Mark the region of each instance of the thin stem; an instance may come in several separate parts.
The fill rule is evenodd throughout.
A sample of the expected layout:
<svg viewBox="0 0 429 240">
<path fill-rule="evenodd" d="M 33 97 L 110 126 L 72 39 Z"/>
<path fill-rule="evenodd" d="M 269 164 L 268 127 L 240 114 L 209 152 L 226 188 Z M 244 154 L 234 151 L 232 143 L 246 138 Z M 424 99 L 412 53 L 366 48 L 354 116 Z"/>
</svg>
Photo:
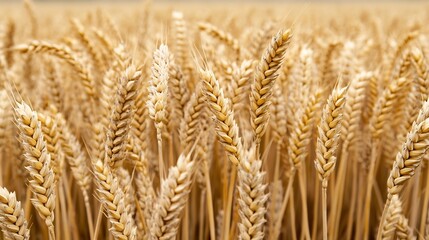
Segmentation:
<svg viewBox="0 0 429 240">
<path fill-rule="evenodd" d="M 69 240 L 70 238 L 70 226 L 67 219 L 67 210 L 64 193 L 64 189 L 63 185 L 60 185 L 60 193 L 59 191 L 60 204 L 62 208 L 61 210 L 63 210 L 61 215 L 62 219 L 63 228 L 64 234 L 63 233 L 64 237 L 65 240 Z M 68 208 L 69 211 L 73 211 L 72 209 Z M 61 235 L 57 233 L 59 237 L 60 236 Z M 59 218 L 59 216 L 56 217 Z M 57 238 L 59 239 L 61 238 Z"/>
<path fill-rule="evenodd" d="M 49 226 L 51 227 L 48 227 L 49 236 L 49 240 L 53 240 L 57 239 L 55 237 L 55 230 L 54 226 Z"/>
<path fill-rule="evenodd" d="M 162 132 L 158 131 L 158 150 L 158 154 L 159 168 L 159 172 L 160 184 L 165 178 L 165 174 L 164 165 L 163 156 L 162 139 L 161 133 Z"/>
<path fill-rule="evenodd" d="M 369 217 L 370 213 L 371 203 L 372 190 L 374 182 L 375 168 L 376 163 L 379 153 L 378 154 L 379 145 L 379 141 L 377 141 L 377 143 L 373 147 L 371 151 L 370 166 L 370 170 L 369 168 L 367 187 L 365 197 L 365 201 L 363 218 L 362 220 L 364 224 L 363 229 L 363 239 L 366 240 L 368 239 L 369 229 L 369 221 L 370 221 Z"/>
<path fill-rule="evenodd" d="M 313 217 L 312 236 L 312 240 L 316 240 L 317 238 L 318 233 L 317 231 L 319 216 L 319 207 L 320 191 L 318 190 L 320 187 L 320 180 L 316 177 L 315 179 L 314 177 L 315 183 L 315 189 L 316 189 L 315 193 L 314 206 L 313 213 Z"/>
<path fill-rule="evenodd" d="M 327 181 L 325 180 L 323 181 L 326 181 L 326 188 L 322 186 L 322 209 L 323 227 L 323 240 L 328 240 L 328 230 L 327 221 L 328 223 L 327 214 Z M 324 185 L 325 185 L 325 184 L 321 184 Z"/>
<path fill-rule="evenodd" d="M 298 174 L 299 176 L 298 181 L 300 189 L 302 206 L 302 223 L 301 234 L 301 238 L 307 239 L 311 239 L 310 234 L 308 222 L 308 215 L 306 190 L 305 177 L 305 167 L 304 164 Z"/>
<path fill-rule="evenodd" d="M 290 220 L 291 226 L 291 230 L 292 240 L 297 240 L 296 228 L 295 213 L 295 206 L 294 193 L 292 190 L 291 193 L 289 197 L 290 204 L 289 205 Z"/>
<path fill-rule="evenodd" d="M 27 186 L 26 196 L 25 203 L 25 219 L 30 219 L 31 215 L 32 206 L 31 201 L 31 197 L 32 193 L 31 188 L 30 186 Z"/>
<path fill-rule="evenodd" d="M 333 237 L 333 239 L 337 239 L 339 223 L 340 218 L 342 210 L 343 202 L 344 191 L 345 187 L 347 167 L 349 159 L 348 158 L 348 144 L 346 140 L 343 145 L 341 157 L 339 163 L 338 178 L 335 182 L 334 197 L 332 207 L 332 211 L 330 215 L 331 221 L 330 228 L 330 232 Z"/>
<path fill-rule="evenodd" d="M 173 135 L 171 135 L 168 142 L 169 144 L 169 166 L 167 166 L 167 168 L 168 170 L 168 167 L 176 165 L 175 164 L 175 160 L 173 148 L 173 144 L 174 138 L 173 140 Z"/>
<path fill-rule="evenodd" d="M 278 142 L 276 149 L 276 157 L 275 164 L 273 181 L 273 190 L 272 192 L 271 199 L 275 200 L 277 196 L 277 191 L 275 190 L 274 189 L 276 187 L 275 183 L 276 184 L 279 177 L 280 159 L 281 150 L 281 146 Z M 271 207 L 269 215 L 273 217 L 271 219 L 275 221 L 276 218 L 274 216 L 278 214 L 278 213 L 275 212 L 275 207 Z M 270 233 L 274 233 L 274 229 L 271 229 L 275 226 L 274 225 L 270 223 L 269 226 L 270 229 L 269 230 Z M 270 239 L 272 239 L 272 234 L 270 234 Z"/>
<path fill-rule="evenodd" d="M 229 187 L 227 199 L 227 203 L 226 208 L 224 214 L 224 223 L 223 225 L 224 229 L 223 234 L 223 238 L 221 239 L 227 239 L 229 235 L 230 231 L 231 216 L 232 212 L 233 199 L 235 184 L 237 172 L 236 166 L 233 164 L 231 168 L 231 178 L 229 183 Z"/>
<path fill-rule="evenodd" d="M 0 186 L 4 186 L 3 181 L 3 164 L 9 161 L 5 161 L 2 159 L 1 158 L 2 164 L 0 164 Z M 3 149 L 0 149 L 1 152 Z M 6 165 L 6 169 L 8 169 L 7 167 Z"/>
<path fill-rule="evenodd" d="M 103 212 L 103 208 L 102 204 L 100 204 L 100 208 L 99 209 L 97 218 L 96 225 L 93 236 L 94 236 L 94 240 L 97 240 L 98 239 L 98 235 L 100 231 L 100 228 L 102 220 Z"/>
<path fill-rule="evenodd" d="M 261 145 L 260 140 L 261 139 L 257 140 L 255 154 L 255 159 L 260 159 L 260 149 Z"/>
<path fill-rule="evenodd" d="M 354 220 L 355 210 L 357 206 L 356 205 L 357 200 L 358 182 L 357 177 L 358 173 L 357 171 L 358 169 L 357 162 L 354 158 L 353 164 L 352 171 L 352 179 L 353 183 L 352 188 L 352 192 L 350 208 L 350 212 L 348 217 L 346 235 L 346 239 L 351 239 L 352 229 L 353 231 Z"/>
<path fill-rule="evenodd" d="M 182 239 L 188 239 L 189 237 L 189 206 L 188 202 L 185 207 L 184 212 L 183 218 L 182 221 L 182 228 L 181 235 Z"/>
<path fill-rule="evenodd" d="M 363 195 L 365 190 L 361 188 L 357 188 L 359 189 L 359 193 L 358 196 L 363 196 L 358 200 L 360 200 L 358 205 L 357 207 L 356 222 L 356 228 L 354 236 L 354 239 L 361 239 L 362 229 L 362 216 L 364 216 L 360 213 L 362 213 L 363 201 L 362 197 L 366 197 Z M 364 186 L 365 181 L 364 180 L 366 179 L 364 174 L 364 176 L 360 177 L 358 181 L 359 182 L 359 186 Z"/>
<path fill-rule="evenodd" d="M 76 231 L 72 231 L 73 235 L 73 239 L 77 239 L 78 238 L 77 229 L 75 211 L 76 213 L 73 203 L 70 191 L 71 187 L 71 186 L 68 181 L 67 175 L 65 173 L 62 178 L 63 179 L 62 182 L 66 187 L 64 188 L 63 186 L 62 190 L 62 194 L 66 193 L 65 194 L 67 201 L 67 209 L 69 212 L 68 217 L 69 215 L 68 223 L 69 221 L 69 225 L 68 227 Z"/>
<path fill-rule="evenodd" d="M 203 190 L 201 195 L 200 198 L 200 206 L 199 223 L 199 238 L 197 239 L 204 239 L 205 220 L 205 210 L 204 212 L 205 202 L 206 202 L 205 199 L 207 195 L 205 192 L 207 191 L 205 190 Z"/>
<path fill-rule="evenodd" d="M 94 238 L 94 229 L 92 216 L 91 205 L 90 207 L 89 197 L 87 191 L 82 191 L 83 195 L 85 207 L 87 218 L 89 230 L 90 235 L 90 239 L 93 240 Z"/>
<path fill-rule="evenodd" d="M 428 214 L 427 216 L 428 210 L 427 212 L 429 200 L 429 184 L 426 184 L 424 197 L 423 201 L 422 214 L 420 219 L 421 219 L 419 231 L 424 237 L 426 229 L 426 221 Z M 425 182 L 428 182 L 429 178 L 429 166 L 426 166 L 426 178 L 427 178 Z"/>
<path fill-rule="evenodd" d="M 208 166 L 207 162 L 204 162 L 203 171 L 204 171 L 206 186 L 206 196 L 207 194 L 206 200 L 208 213 L 209 223 L 210 234 L 211 240 L 216 240 L 215 223 L 215 219 L 213 207 L 213 202 L 211 186 L 209 172 Z"/>
<path fill-rule="evenodd" d="M 55 221 L 55 225 L 56 239 L 61 239 L 60 232 L 61 234 L 61 218 L 60 207 L 61 209 L 60 202 L 60 197 L 58 196 L 55 200 L 56 204 L 55 209 L 55 217 L 56 215 Z M 59 185 L 57 183 L 56 188 L 56 192 L 60 195 Z M 64 218 L 65 215 L 61 217 Z"/>
<path fill-rule="evenodd" d="M 420 203 L 419 193 L 420 187 L 420 182 L 421 168 L 417 168 L 415 176 L 411 194 L 410 195 L 409 199 L 414 199 L 414 200 L 410 207 L 411 209 L 408 211 L 412 211 L 411 212 L 409 220 L 409 226 L 412 230 L 417 228 L 418 215 Z M 416 206 L 418 207 L 411 207 L 412 206 Z"/>
<path fill-rule="evenodd" d="M 282 220 L 287 207 L 287 205 L 293 184 L 296 173 L 296 169 L 293 167 L 291 170 L 290 176 L 286 190 L 284 196 L 281 208 L 279 214 L 279 216 L 275 225 L 274 231 L 280 231 Z"/>
</svg>

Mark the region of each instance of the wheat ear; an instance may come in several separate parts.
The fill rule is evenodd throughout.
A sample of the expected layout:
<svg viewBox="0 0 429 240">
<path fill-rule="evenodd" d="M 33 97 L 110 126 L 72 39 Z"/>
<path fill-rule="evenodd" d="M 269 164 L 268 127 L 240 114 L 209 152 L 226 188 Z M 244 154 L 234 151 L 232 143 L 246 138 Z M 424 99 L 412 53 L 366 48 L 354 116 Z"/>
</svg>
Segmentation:
<svg viewBox="0 0 429 240">
<path fill-rule="evenodd" d="M 259 147 L 262 137 L 266 130 L 269 119 L 269 110 L 271 103 L 270 99 L 272 94 L 272 89 L 274 85 L 275 81 L 278 76 L 277 72 L 283 61 L 285 52 L 289 44 L 292 35 L 290 30 L 279 31 L 273 38 L 258 64 L 257 68 L 255 72 L 254 80 L 251 86 L 250 106 L 251 110 L 251 123 L 255 136 L 256 148 L 256 154 L 259 154 Z"/>
<path fill-rule="evenodd" d="M 113 108 L 110 117 L 109 127 L 107 131 L 106 148 L 106 160 L 113 169 L 121 166 L 125 157 L 126 142 L 128 135 L 133 114 L 134 101 L 137 95 L 137 91 L 141 75 L 141 71 L 138 71 L 134 65 L 130 65 L 122 74 L 121 78 L 115 99 Z"/>
<path fill-rule="evenodd" d="M 274 232 L 270 235 L 270 239 L 276 239 L 280 233 L 283 216 L 286 210 L 296 173 L 297 169 L 300 169 L 302 165 L 302 161 L 305 160 L 308 155 L 308 149 L 312 136 L 312 132 L 316 118 L 317 113 L 319 110 L 321 102 L 322 91 L 318 90 L 310 98 L 302 111 L 296 114 L 297 118 L 294 122 L 290 136 L 288 140 L 288 158 L 284 160 L 284 165 L 288 164 L 287 159 L 292 165 L 289 175 L 288 184 L 284 194 L 282 205 L 274 228 Z"/>
<path fill-rule="evenodd" d="M 395 101 L 402 91 L 410 82 L 407 78 L 399 78 L 390 83 L 387 87 L 383 92 L 381 96 L 377 101 L 374 107 L 374 112 L 369 122 L 370 132 L 374 141 L 371 150 L 371 156 L 368 176 L 366 193 L 365 198 L 365 203 L 363 219 L 364 227 L 363 236 L 367 239 L 369 231 L 369 222 L 370 208 L 372 192 L 373 183 L 376 171 L 378 167 L 379 151 L 380 145 L 383 139 L 381 137 L 385 130 L 387 125 L 386 123 L 391 116 L 393 109 L 395 105 Z"/>
<path fill-rule="evenodd" d="M 266 222 L 265 215 L 267 213 L 265 205 L 268 199 L 268 194 L 265 193 L 267 185 L 264 180 L 265 176 L 265 172 L 262 171 L 262 161 L 255 159 L 255 146 L 245 154 L 246 156 L 238 169 L 238 191 L 239 195 L 238 202 L 239 207 L 238 212 L 241 220 L 238 224 L 239 233 L 237 238 L 242 239 L 262 240 L 264 237 L 264 227 Z"/>
<path fill-rule="evenodd" d="M 60 138 L 60 133 L 57 128 L 57 124 L 55 120 L 47 114 L 39 113 L 37 115 L 38 119 L 41 124 L 44 139 L 47 145 L 47 149 L 51 156 L 51 165 L 54 172 L 55 177 L 55 181 L 57 181 L 61 178 L 64 165 L 64 156 L 60 152 L 61 144 L 59 140 Z"/>
<path fill-rule="evenodd" d="M 28 224 L 20 201 L 17 201 L 15 192 L 9 192 L 6 188 L 0 187 L 0 219 L 1 221 L 0 226 L 2 229 L 5 239 L 22 240 L 28 240 L 30 237 L 30 231 L 28 228 Z"/>
<path fill-rule="evenodd" d="M 56 62 L 51 59 L 46 60 L 46 69 L 45 73 L 48 87 L 49 89 L 49 93 L 48 95 L 50 100 L 52 100 L 53 104 L 59 111 L 63 110 L 63 101 L 64 97 L 63 90 L 60 88 L 62 87 L 60 81 L 61 78 L 59 70 L 58 65 Z"/>
<path fill-rule="evenodd" d="M 89 168 L 87 164 L 87 158 L 83 149 L 77 138 L 73 134 L 69 128 L 66 121 L 61 113 L 57 113 L 55 117 L 58 125 L 58 129 L 60 133 L 61 150 L 64 154 L 66 159 L 70 166 L 72 174 L 77 183 L 81 189 L 84 200 L 85 208 L 87 215 L 88 224 L 90 232 L 91 238 L 92 239 L 94 231 L 92 216 L 92 210 L 90 204 L 89 192 L 90 190 L 92 180 Z"/>
<path fill-rule="evenodd" d="M 181 216 L 188 199 L 191 188 L 195 166 L 195 162 L 190 160 L 190 156 L 185 156 L 182 154 L 179 158 L 175 167 L 170 168 L 168 176 L 162 184 L 159 197 L 155 207 L 155 209 L 151 219 L 152 226 L 151 227 L 151 239 L 170 239 L 176 236 L 180 222 Z"/>
<path fill-rule="evenodd" d="M 43 41 L 33 40 L 26 44 L 18 45 L 12 48 L 13 50 L 18 51 L 22 53 L 46 53 L 55 56 L 64 60 L 68 63 L 77 71 L 79 75 L 82 80 L 82 85 L 83 85 L 87 95 L 93 98 L 95 94 L 94 81 L 90 75 L 87 68 L 79 58 L 66 46 L 58 45 Z"/>
<path fill-rule="evenodd" d="M 333 219 L 330 224 L 330 231 L 334 236 L 337 236 L 338 228 L 343 202 L 344 183 L 346 178 L 346 173 L 351 160 L 347 158 L 352 147 L 356 148 L 355 144 L 358 140 L 359 133 L 359 129 L 362 119 L 361 119 L 364 103 L 365 91 L 369 81 L 370 74 L 366 72 L 363 72 L 356 75 L 351 79 L 349 88 L 347 92 L 347 101 L 344 106 L 344 111 L 342 123 L 341 137 L 343 141 L 342 145 L 341 154 L 338 171 L 338 181 L 336 181 L 334 192 L 338 193 L 334 197 L 332 210 L 331 211 L 331 218 Z"/>
<path fill-rule="evenodd" d="M 187 82 L 185 77 L 182 73 L 181 69 L 176 63 L 175 65 L 171 60 L 169 68 L 169 89 L 171 93 L 173 101 L 172 102 L 173 109 L 172 112 L 172 118 L 176 118 L 181 119 L 184 117 L 187 104 L 190 98 L 189 91 L 187 86 Z M 172 125 L 176 123 L 176 121 L 172 121 Z M 173 127 L 174 130 L 177 126 Z"/>
<path fill-rule="evenodd" d="M 229 160 L 235 165 L 239 165 L 242 158 L 243 150 L 242 141 L 239 134 L 239 129 L 234 118 L 233 112 L 229 103 L 228 99 L 224 97 L 223 90 L 220 88 L 218 80 L 215 77 L 212 71 L 208 70 L 204 70 L 200 69 L 200 75 L 204 83 L 204 93 L 206 97 L 207 103 L 216 120 L 216 124 L 217 134 L 221 143 L 225 148 L 227 152 Z"/>
<path fill-rule="evenodd" d="M 382 231 L 381 236 L 383 240 L 392 239 L 394 239 L 394 237 L 397 225 L 400 217 L 401 217 L 402 207 L 398 195 L 394 195 L 392 198 L 392 203 L 389 207 L 386 214 L 386 220 L 383 226 L 382 227 Z"/>
<path fill-rule="evenodd" d="M 327 221 L 327 196 L 328 178 L 335 168 L 336 160 L 336 151 L 338 147 L 339 135 L 341 127 L 342 115 L 343 106 L 345 102 L 345 97 L 347 88 L 335 88 L 328 99 L 322 113 L 321 121 L 318 127 L 318 136 L 317 141 L 315 165 L 319 178 L 322 182 L 322 193 L 323 239 L 328 240 Z"/>
<path fill-rule="evenodd" d="M 417 75 L 417 80 L 418 90 L 420 94 L 422 99 L 428 99 L 429 95 L 429 69 L 427 61 L 421 50 L 417 48 L 412 48 L 410 56 L 413 64 L 415 68 Z"/>
<path fill-rule="evenodd" d="M 188 31 L 185 19 L 184 18 L 183 13 L 175 10 L 172 14 L 173 27 L 174 33 L 174 48 L 175 56 L 177 56 L 177 62 L 182 70 L 189 76 L 190 71 L 189 66 L 189 52 L 188 54 L 189 45 L 187 37 L 188 37 Z"/>
<path fill-rule="evenodd" d="M 260 57 L 260 56 L 264 50 L 264 46 L 270 41 L 275 27 L 274 23 L 269 21 L 269 22 L 264 23 L 264 26 L 263 26 L 256 31 L 255 31 L 254 35 L 254 39 L 250 42 L 249 50 L 252 55 L 252 57 L 256 59 Z"/>
<path fill-rule="evenodd" d="M 31 201 L 39 214 L 39 215 L 44 221 L 49 230 L 49 239 L 55 239 L 54 221 L 55 199 L 56 198 L 54 174 L 51 165 L 51 158 L 44 140 L 40 122 L 39 123 L 37 113 L 32 110 L 26 103 L 15 102 L 15 120 L 20 133 L 21 144 L 23 145 L 27 167 L 26 168 L 32 178 L 29 181 L 31 189 L 35 197 Z"/>
<path fill-rule="evenodd" d="M 109 229 L 115 239 L 125 240 L 130 239 L 135 239 L 136 235 L 136 229 L 132 223 L 132 217 L 127 211 L 124 201 L 124 194 L 123 190 L 119 187 L 118 179 L 114 177 L 109 165 L 104 164 L 100 159 L 93 165 L 93 169 L 97 186 L 98 195 L 103 206 L 106 211 L 108 219 L 113 227 Z"/>
<path fill-rule="evenodd" d="M 234 65 L 233 68 L 233 72 L 231 84 L 232 92 L 230 97 L 231 101 L 232 107 L 237 117 L 239 112 L 239 111 L 245 109 L 246 100 L 246 96 L 248 96 L 250 88 L 250 82 L 251 76 L 253 72 L 253 61 L 249 60 L 244 60 L 240 66 Z"/>
<path fill-rule="evenodd" d="M 149 111 L 150 116 L 154 121 L 157 132 L 158 150 L 159 170 L 160 178 L 161 180 L 165 178 L 165 173 L 163 156 L 162 149 L 162 133 L 166 125 L 166 114 L 168 90 L 168 81 L 169 77 L 168 73 L 169 69 L 169 56 L 168 47 L 165 45 L 161 45 L 154 53 L 153 57 L 152 72 L 149 89 L 149 98 L 147 104 Z"/>
<path fill-rule="evenodd" d="M 79 39 L 85 47 L 88 53 L 92 60 L 94 68 L 102 73 L 104 69 L 103 69 L 106 65 L 103 64 L 104 62 L 101 57 L 99 53 L 94 45 L 94 43 L 90 36 L 88 34 L 83 25 L 78 19 L 75 18 L 71 20 L 71 21 L 73 29 L 77 32 Z"/>
<path fill-rule="evenodd" d="M 200 23 L 198 26 L 200 30 L 205 32 L 211 36 L 223 42 L 232 49 L 235 53 L 237 58 L 241 56 L 240 55 L 242 48 L 239 43 L 240 42 L 229 33 L 224 31 L 209 23 Z"/>
<path fill-rule="evenodd" d="M 101 82 L 100 100 L 100 104 L 97 110 L 97 122 L 92 125 L 91 129 L 93 133 L 92 144 L 92 154 L 95 159 L 103 159 L 105 150 L 106 130 L 109 126 L 110 120 L 110 115 L 112 112 L 112 108 L 114 105 L 114 98 L 111 97 L 116 93 L 114 91 L 117 87 L 117 81 L 113 81 L 116 77 L 116 72 L 111 68 L 106 71 Z"/>
<path fill-rule="evenodd" d="M 233 163 L 232 172 L 228 191 L 227 204 L 225 210 L 223 225 L 223 236 L 229 236 L 230 224 L 230 218 L 232 206 L 232 200 L 236 177 L 236 166 L 241 164 L 243 152 L 243 144 L 240 135 L 238 126 L 234 118 L 234 113 L 231 108 L 229 100 L 224 96 L 223 89 L 221 89 L 218 81 L 215 77 L 212 71 L 208 70 L 199 69 L 201 78 L 202 78 L 204 87 L 204 93 L 209 108 L 214 116 L 216 128 L 216 132 L 220 143 L 224 146 L 229 160 Z"/>
<path fill-rule="evenodd" d="M 382 228 L 381 239 L 386 240 L 394 239 L 409 240 L 414 239 L 408 225 L 408 221 L 403 214 L 402 209 L 402 203 L 398 195 L 394 195 L 391 200 L 391 203 L 388 209 L 387 209 L 385 222 Z M 396 239 L 395 237 L 396 234 Z"/>
<path fill-rule="evenodd" d="M 397 239 L 402 240 L 411 240 L 416 239 L 413 235 L 409 225 L 408 224 L 408 219 L 403 215 L 402 214 L 399 218 L 399 220 L 396 226 L 396 233 Z"/>
<path fill-rule="evenodd" d="M 135 176 L 135 182 L 137 194 L 138 198 L 139 208 L 143 210 L 143 217 L 137 221 L 139 230 L 138 237 L 143 236 L 146 238 L 149 236 L 149 228 L 150 228 L 148 220 L 150 220 L 153 212 L 153 208 L 156 197 L 153 185 L 148 166 L 148 161 L 146 153 L 144 149 L 140 147 L 142 145 L 140 141 L 134 136 L 130 136 L 127 147 L 128 153 L 128 159 L 132 160 L 135 164 L 137 172 Z M 139 231 L 143 229 L 143 232 Z"/>
<path fill-rule="evenodd" d="M 297 104 L 295 103 L 294 107 L 298 109 L 304 105 L 304 100 L 309 96 L 312 91 L 312 86 L 318 86 L 312 83 L 315 79 L 313 76 L 314 68 L 313 51 L 307 47 L 303 47 L 299 55 L 299 61 L 297 67 L 296 81 L 295 86 L 297 89 L 297 91 L 291 91 L 295 93 L 294 100 L 298 100 Z M 307 193 L 305 183 L 304 175 L 305 173 L 299 169 L 298 174 L 298 182 L 301 196 L 302 216 L 302 228 L 301 233 L 304 234 L 305 238 L 310 238 L 310 234 L 308 220 Z M 303 101 L 298 101 L 303 98 Z"/>
<path fill-rule="evenodd" d="M 201 85 L 197 85 L 195 92 L 192 95 L 186 108 L 183 120 L 181 121 L 180 136 L 182 146 L 182 150 L 189 149 L 198 135 L 197 135 L 200 129 L 202 117 L 202 113 L 204 113 L 205 99 L 204 93 Z"/>
<path fill-rule="evenodd" d="M 425 102 L 416 120 L 413 124 L 411 129 L 407 136 L 406 140 L 403 144 L 401 149 L 398 153 L 387 181 L 387 198 L 380 223 L 380 227 L 384 224 L 386 212 L 390 205 L 393 195 L 399 194 L 402 190 L 405 184 L 414 174 L 416 170 L 420 165 L 422 159 L 429 147 L 429 102 Z M 379 239 L 381 235 L 381 228 L 380 228 L 377 235 Z"/>
<path fill-rule="evenodd" d="M 124 198 L 123 200 L 125 205 L 126 211 L 131 217 L 132 225 L 136 225 L 135 219 L 133 217 L 136 213 L 136 205 L 135 196 L 136 194 L 134 186 L 132 184 L 132 180 L 131 175 L 129 171 L 122 167 L 117 169 L 116 174 L 119 184 L 120 188 L 123 189 L 124 193 Z"/>
</svg>

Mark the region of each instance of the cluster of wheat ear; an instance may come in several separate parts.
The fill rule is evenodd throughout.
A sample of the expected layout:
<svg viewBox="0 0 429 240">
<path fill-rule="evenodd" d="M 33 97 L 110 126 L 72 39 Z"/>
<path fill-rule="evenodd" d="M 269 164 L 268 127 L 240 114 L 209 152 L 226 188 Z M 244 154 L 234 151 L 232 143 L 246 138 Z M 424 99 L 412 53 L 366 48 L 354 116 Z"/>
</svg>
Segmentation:
<svg viewBox="0 0 429 240">
<path fill-rule="evenodd" d="M 356 5 L 285 5 L 278 3 L 244 6 L 211 4 L 209 8 L 196 4 L 181 5 L 146 2 L 104 6 L 99 8 L 84 4 L 66 5 L 35 4 L 28 0 L 20 4 L 0 5 L 0 135 L 0 239 L 91 239 L 181 239 L 242 240 L 281 239 L 429 239 L 429 110 L 429 16 L 425 5 L 386 5 L 379 9 Z"/>
</svg>

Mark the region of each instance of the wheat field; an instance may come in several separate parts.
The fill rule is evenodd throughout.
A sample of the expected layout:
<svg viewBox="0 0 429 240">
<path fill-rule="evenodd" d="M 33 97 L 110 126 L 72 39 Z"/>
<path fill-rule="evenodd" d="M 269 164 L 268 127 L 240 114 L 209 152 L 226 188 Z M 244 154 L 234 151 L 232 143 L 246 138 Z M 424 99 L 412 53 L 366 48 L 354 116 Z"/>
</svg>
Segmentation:
<svg viewBox="0 0 429 240">
<path fill-rule="evenodd" d="M 26 0 L 18 3 L 1 3 L 0 30 L 0 218 L 0 239 L 47 239 L 51 240 L 146 239 L 244 239 L 313 239 L 429 239 L 429 106 L 429 5 L 422 3 L 337 4 L 329 3 L 205 3 L 144 2 L 96 4 L 83 3 L 42 3 Z"/>
</svg>

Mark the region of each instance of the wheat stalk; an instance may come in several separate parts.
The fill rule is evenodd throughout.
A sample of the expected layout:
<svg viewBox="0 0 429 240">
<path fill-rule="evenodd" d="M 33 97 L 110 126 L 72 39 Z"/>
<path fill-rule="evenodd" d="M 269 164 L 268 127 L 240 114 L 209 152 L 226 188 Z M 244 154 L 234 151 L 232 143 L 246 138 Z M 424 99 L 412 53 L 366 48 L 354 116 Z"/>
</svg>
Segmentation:
<svg viewBox="0 0 429 240">
<path fill-rule="evenodd" d="M 349 159 L 349 151 L 353 150 L 357 148 L 356 144 L 359 139 L 358 137 L 362 119 L 361 118 L 364 107 L 364 101 L 365 94 L 364 94 L 370 78 L 370 73 L 366 72 L 362 72 L 352 78 L 347 94 L 347 101 L 344 106 L 343 115 L 341 135 L 342 143 L 341 157 L 339 162 L 338 179 L 334 192 L 337 193 L 334 199 L 331 214 L 333 220 L 330 225 L 330 230 L 335 237 L 338 231 L 338 227 L 340 218 L 340 214 L 343 204 L 343 196 L 344 182 L 346 178 L 346 171 L 352 159 Z"/>
<path fill-rule="evenodd" d="M 338 147 L 339 135 L 341 126 L 343 106 L 345 102 L 345 97 L 347 88 L 335 88 L 333 91 L 327 101 L 322 113 L 322 117 L 318 127 L 318 133 L 316 153 L 315 165 L 319 178 L 322 183 L 322 194 L 323 232 L 323 239 L 328 240 L 327 223 L 327 195 L 328 179 L 335 167 L 336 163 L 336 151 Z"/>
</svg>

